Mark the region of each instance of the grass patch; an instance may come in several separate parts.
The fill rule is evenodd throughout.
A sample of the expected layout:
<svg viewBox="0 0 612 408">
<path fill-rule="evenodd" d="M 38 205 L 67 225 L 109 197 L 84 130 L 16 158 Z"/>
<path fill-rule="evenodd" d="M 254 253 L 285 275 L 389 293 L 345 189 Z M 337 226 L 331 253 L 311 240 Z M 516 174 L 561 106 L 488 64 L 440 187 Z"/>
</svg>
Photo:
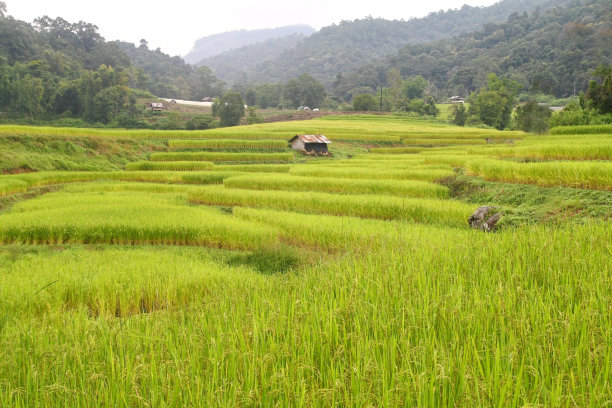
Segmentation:
<svg viewBox="0 0 612 408">
<path fill-rule="evenodd" d="M 285 247 L 277 247 L 275 248 L 262 248 L 249 253 L 238 254 L 228 260 L 228 264 L 232 266 L 243 265 L 253 268 L 258 272 L 265 275 L 282 274 L 289 272 L 295 269 L 303 262 L 297 250 Z"/>
</svg>

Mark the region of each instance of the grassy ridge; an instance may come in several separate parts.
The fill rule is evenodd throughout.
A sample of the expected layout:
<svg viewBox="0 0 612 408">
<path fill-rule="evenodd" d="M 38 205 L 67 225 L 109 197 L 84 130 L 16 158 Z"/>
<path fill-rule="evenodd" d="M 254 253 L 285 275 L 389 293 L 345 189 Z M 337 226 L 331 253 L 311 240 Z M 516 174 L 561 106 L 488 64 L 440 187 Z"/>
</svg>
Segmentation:
<svg viewBox="0 0 612 408">
<path fill-rule="evenodd" d="M 402 144 L 413 145 L 438 145 L 442 146 L 451 145 L 472 145 L 487 144 L 487 141 L 483 139 L 466 139 L 441 139 L 443 138 L 437 139 L 432 138 L 422 139 L 415 139 L 401 139 Z"/>
<path fill-rule="evenodd" d="M 229 171 L 234 171 L 250 173 L 287 173 L 290 169 L 290 165 L 268 164 L 216 164 L 213 170 L 216 171 L 228 172 Z"/>
<path fill-rule="evenodd" d="M 340 216 L 317 214 L 308 214 L 270 209 L 239 207 L 235 207 L 233 211 L 234 215 L 242 219 L 258 222 L 278 228 L 283 239 L 298 246 L 312 247 L 324 251 L 335 250 L 356 251 L 382 249 L 397 245 L 417 235 L 431 236 L 434 232 L 438 234 L 441 240 L 449 239 L 453 240 L 462 237 L 469 239 L 468 231 L 462 229 L 410 223 L 402 223 L 395 220 L 391 221 L 345 216 Z"/>
<path fill-rule="evenodd" d="M 393 148 L 373 148 L 369 149 L 370 154 L 371 153 L 380 154 L 403 154 L 418 153 L 422 151 L 424 149 L 419 148 L 407 147 L 404 148 L 400 147 L 395 147 Z"/>
<path fill-rule="evenodd" d="M 448 189 L 440 185 L 422 181 L 408 180 L 389 180 L 355 179 L 335 178 L 299 177 L 283 174 L 271 174 L 267 175 L 249 175 L 226 178 L 223 183 L 225 187 L 259 190 L 279 190 L 302 191 L 311 191 L 350 194 L 385 194 L 410 197 L 428 197 L 443 198 L 448 197 Z"/>
<path fill-rule="evenodd" d="M 419 198 L 404 198 L 392 196 L 370 195 L 340 195 L 324 193 L 303 192 L 266 191 L 231 189 L 213 186 L 189 191 L 189 201 L 193 203 L 212 205 L 261 207 L 292 211 L 333 215 L 342 215 L 389 220 L 393 219 L 429 223 L 434 223 L 451 226 L 467 226 L 467 219 L 474 209 L 472 205 L 456 201 Z"/>
<path fill-rule="evenodd" d="M 542 186 L 561 186 L 590 189 L 612 190 L 612 163 L 594 162 L 565 162 L 519 163 L 507 161 L 486 159 L 468 160 L 466 166 L 471 173 L 481 176 L 486 180 L 516 183 L 536 184 Z"/>
<path fill-rule="evenodd" d="M 149 156 L 151 161 L 201 161 L 224 162 L 288 162 L 294 159 L 294 153 L 239 153 L 213 152 L 171 152 L 169 153 L 153 153 Z"/>
<path fill-rule="evenodd" d="M 76 243 L 195 245 L 234 249 L 246 249 L 274 244 L 276 237 L 273 229 L 238 220 L 213 209 L 189 206 L 180 202 L 181 195 L 152 195 L 145 192 L 118 192 L 108 193 L 98 192 L 74 194 L 63 192 L 48 194 L 36 199 L 16 204 L 10 212 L 0 215 L 0 242 L 26 244 L 53 244 Z"/>
<path fill-rule="evenodd" d="M 221 184 L 224 178 L 241 174 L 237 171 L 199 172 L 201 171 L 186 172 L 144 171 L 118 171 L 116 172 L 42 172 L 0 176 L 0 196 L 5 195 L 16 194 L 24 192 L 29 188 L 60 184 L 109 180 L 120 181 L 171 183 L 202 184 Z"/>
<path fill-rule="evenodd" d="M 181 171 L 212 170 L 214 166 L 213 162 L 197 161 L 188 161 L 166 162 L 160 162 L 142 161 L 140 162 L 134 162 L 126 164 L 125 169 L 127 171 Z"/>
<path fill-rule="evenodd" d="M 190 139 L 186 140 L 169 140 L 168 143 L 169 147 L 174 149 L 183 148 L 195 148 L 216 149 L 231 148 L 254 149 L 283 149 L 287 148 L 287 142 L 283 140 L 251 140 L 229 139 Z"/>
<path fill-rule="evenodd" d="M 612 134 L 612 125 L 608 124 L 609 125 L 593 125 L 571 126 L 565 126 L 555 127 L 550 130 L 550 134 L 555 135 L 567 135 L 590 134 Z"/>
<path fill-rule="evenodd" d="M 383 168 L 375 168 L 371 169 L 360 167 L 349 167 L 317 166 L 308 165 L 304 166 L 295 166 L 290 169 L 290 174 L 298 176 L 325 177 L 355 179 L 389 179 L 412 180 L 435 181 L 454 174 L 452 170 L 447 170 L 435 169 L 431 170 L 425 169 L 394 169 L 386 170 Z"/>
<path fill-rule="evenodd" d="M 8 277 L 4 268 L 0 270 L 7 287 L 13 288 L 10 292 L 5 292 L 0 299 L 0 315 L 7 313 L 36 316 L 46 316 L 73 311 L 84 311 L 90 318 L 101 317 L 108 318 L 129 316 L 189 306 L 207 293 L 222 293 L 229 282 L 236 281 L 231 286 L 238 289 L 243 282 L 245 289 L 262 280 L 250 270 L 244 267 L 231 267 L 214 259 L 202 250 L 195 251 L 177 247 L 99 247 L 94 249 L 76 246 L 51 255 L 44 249 L 39 250 L 39 257 L 19 260 L 11 265 L 12 274 Z M 22 294 L 27 293 L 33 288 L 41 288 L 53 281 L 58 282 L 48 290 L 43 291 L 26 303 L 22 302 Z M 39 273 L 31 274 L 27 267 L 35 267 Z M 0 259 L 4 260 L 5 252 L 0 251 Z M 88 266 L 84 270 L 82 258 Z"/>
<path fill-rule="evenodd" d="M 489 147 L 478 149 L 470 149 L 470 153 L 501 157 L 510 157 L 531 158 L 547 160 L 551 159 L 564 160 L 612 160 L 612 140 L 603 140 L 599 139 L 585 140 L 571 140 L 557 141 L 553 139 L 538 143 L 530 143 L 514 147 Z"/>
<path fill-rule="evenodd" d="M 51 136 L 74 137 L 94 137 L 118 139 L 168 139 L 179 138 L 183 139 L 190 138 L 218 138 L 216 131 L 180 130 L 158 130 L 136 129 L 108 129 L 86 128 L 47 127 L 39 126 L 0 125 L 0 135 L 23 136 Z M 230 132 L 224 132 L 223 138 L 232 138 L 247 139 L 251 138 L 258 139 L 262 138 L 287 140 L 292 136 L 289 134 L 268 134 L 265 132 L 251 132 L 235 131 L 234 133 Z"/>
</svg>

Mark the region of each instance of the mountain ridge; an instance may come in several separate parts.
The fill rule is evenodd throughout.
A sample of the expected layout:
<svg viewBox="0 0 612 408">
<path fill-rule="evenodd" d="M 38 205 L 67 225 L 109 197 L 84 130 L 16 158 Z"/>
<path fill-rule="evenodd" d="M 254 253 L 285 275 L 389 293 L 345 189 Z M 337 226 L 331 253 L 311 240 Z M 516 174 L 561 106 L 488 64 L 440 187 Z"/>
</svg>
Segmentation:
<svg viewBox="0 0 612 408">
<path fill-rule="evenodd" d="M 193 65 L 199 65 L 202 60 L 228 51 L 240 48 L 244 46 L 260 43 L 268 40 L 288 36 L 294 34 L 301 34 L 307 37 L 317 31 L 306 24 L 297 24 L 267 29 L 245 30 L 247 29 L 235 30 L 203 37 L 195 41 L 194 45 L 191 51 L 183 57 L 186 62 Z"/>
<path fill-rule="evenodd" d="M 464 5 L 459 9 L 453 9 L 431 13 L 426 17 L 407 20 L 390 20 L 369 17 L 350 21 L 346 20 L 323 28 L 300 42 L 293 48 L 285 50 L 277 57 L 263 61 L 255 67 L 240 68 L 240 64 L 225 60 L 224 70 L 215 70 L 215 74 L 230 83 L 238 77 L 235 71 L 241 71 L 251 80 L 257 82 L 284 82 L 306 72 L 329 87 L 337 74 L 353 70 L 368 63 L 376 63 L 382 61 L 388 56 L 396 53 L 405 45 L 423 43 L 448 38 L 483 28 L 486 24 L 504 22 L 512 14 L 534 11 L 538 8 L 544 10 L 562 4 L 568 4 L 573 0 L 503 0 L 488 7 L 475 7 Z M 224 72 L 232 72 L 233 77 L 228 77 Z M 231 65 L 231 70 L 226 69 Z"/>
</svg>

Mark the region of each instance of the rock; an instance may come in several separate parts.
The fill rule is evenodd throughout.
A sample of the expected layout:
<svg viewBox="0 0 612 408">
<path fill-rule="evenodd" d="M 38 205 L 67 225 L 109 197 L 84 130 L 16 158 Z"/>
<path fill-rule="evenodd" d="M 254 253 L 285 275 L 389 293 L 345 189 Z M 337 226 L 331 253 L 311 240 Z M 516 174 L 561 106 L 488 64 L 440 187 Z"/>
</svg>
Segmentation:
<svg viewBox="0 0 612 408">
<path fill-rule="evenodd" d="M 483 231 L 489 232 L 494 230 L 497 223 L 501 218 L 501 213 L 497 212 L 498 207 L 488 206 L 481 206 L 469 217 L 468 222 L 473 229 L 479 229 Z"/>
</svg>

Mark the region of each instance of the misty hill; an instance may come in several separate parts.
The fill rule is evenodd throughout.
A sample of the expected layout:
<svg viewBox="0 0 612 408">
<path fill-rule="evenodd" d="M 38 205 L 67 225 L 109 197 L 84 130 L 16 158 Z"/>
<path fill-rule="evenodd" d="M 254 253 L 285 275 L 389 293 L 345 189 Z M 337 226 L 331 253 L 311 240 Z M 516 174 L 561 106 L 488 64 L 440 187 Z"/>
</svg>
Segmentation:
<svg viewBox="0 0 612 408">
<path fill-rule="evenodd" d="M 238 57 L 234 62 L 228 59 L 224 60 L 224 70 L 230 65 L 235 70 L 244 70 L 250 79 L 261 82 L 282 82 L 298 76 L 303 73 L 308 73 L 329 87 L 338 73 L 353 70 L 365 64 L 383 60 L 386 56 L 396 53 L 405 45 L 422 43 L 451 37 L 483 28 L 488 23 L 498 23 L 506 21 L 509 16 L 517 12 L 533 11 L 537 9 L 544 10 L 557 5 L 568 3 L 571 0 L 503 0 L 489 7 L 473 7 L 466 5 L 459 9 L 431 13 L 424 18 L 407 20 L 391 20 L 369 18 L 343 22 L 326 27 L 298 43 L 296 47 L 284 51 L 279 56 L 260 63 L 255 69 L 241 68 L 242 64 Z M 224 76 L 224 72 L 215 70 L 215 74 L 226 80 L 232 79 Z"/>
<path fill-rule="evenodd" d="M 270 29 L 248 30 L 239 30 L 217 34 L 201 38 L 196 41 L 193 48 L 183 59 L 188 63 L 201 65 L 200 62 L 204 59 L 221 53 L 248 45 L 262 42 L 272 39 L 289 36 L 293 34 L 300 34 L 306 36 L 313 34 L 316 30 L 306 25 L 293 25 Z"/>
<path fill-rule="evenodd" d="M 275 59 L 281 55 L 283 51 L 295 48 L 299 42 L 307 38 L 305 35 L 297 33 L 282 37 L 277 38 L 231 50 L 202 60 L 196 65 L 205 66 L 210 68 L 226 81 L 233 82 L 239 81 L 243 76 L 246 71 L 252 71 L 260 64 L 266 61 Z"/>
</svg>

